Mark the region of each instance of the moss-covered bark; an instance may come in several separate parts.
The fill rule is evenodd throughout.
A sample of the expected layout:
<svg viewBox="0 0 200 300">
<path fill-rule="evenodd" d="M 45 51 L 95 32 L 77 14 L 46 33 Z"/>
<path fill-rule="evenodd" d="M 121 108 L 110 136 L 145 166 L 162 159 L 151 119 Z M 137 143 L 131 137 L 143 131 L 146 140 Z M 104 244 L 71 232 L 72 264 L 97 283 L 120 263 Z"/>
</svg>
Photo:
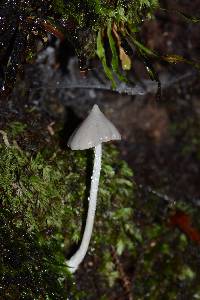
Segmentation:
<svg viewBox="0 0 200 300">
<path fill-rule="evenodd" d="M 123 56 L 127 57 L 126 50 L 122 49 L 121 39 L 131 33 L 133 33 L 137 31 L 144 18 L 150 17 L 153 13 L 158 4 L 157 0 L 117 1 L 98 0 L 92 1 L 88 0 L 82 1 L 77 0 L 71 1 L 58 0 L 37 2 L 30 0 L 24 6 L 24 1 L 19 0 L 15 1 L 3 1 L 0 11 L 2 34 L 0 38 L 0 43 L 1 47 L 0 52 L 0 92 L 7 93 L 11 90 L 15 81 L 17 72 L 26 62 L 30 62 L 37 54 L 37 42 L 40 40 L 45 47 L 48 40 L 47 33 L 51 34 L 62 40 L 67 40 L 75 50 L 79 59 L 81 68 L 87 67 L 87 60 L 96 56 L 96 53 L 103 64 L 106 75 L 113 83 L 114 87 L 114 76 L 112 72 L 120 74 L 121 70 L 118 66 L 117 59 L 118 55 L 122 62 L 122 70 L 123 68 Z M 112 42 L 109 47 L 112 51 L 116 48 L 113 60 L 115 67 L 107 66 L 106 57 L 101 48 L 106 48 L 103 40 L 107 38 L 106 30 L 111 26 L 109 33 L 109 42 L 113 36 Z M 97 35 L 101 36 L 101 44 L 97 43 Z M 115 33 L 111 29 L 116 26 Z M 115 34 L 118 30 L 118 38 Z M 124 56 L 119 55 L 123 51 Z M 123 78 L 119 76 L 120 81 Z"/>
<path fill-rule="evenodd" d="M 4 141 L 0 146 L 0 157 L 1 222 L 2 226 L 1 237 L 2 256 L 1 261 L 1 290 L 4 299 L 66 299 L 65 295 L 73 294 L 71 299 L 78 299 L 78 293 L 70 282 L 70 277 L 65 263 L 66 259 L 71 253 L 71 247 L 78 243 L 81 237 L 81 228 L 84 223 L 84 216 L 86 212 L 87 196 L 91 174 L 90 169 L 92 161 L 92 152 L 64 150 L 59 149 L 58 145 L 43 149 L 34 156 L 30 153 L 21 149 L 13 139 L 13 133 L 17 131 L 19 136 L 20 127 L 18 122 L 15 127 L 12 123 L 12 131 L 7 136 L 6 132 L 1 131 Z M 103 264 L 109 250 L 110 244 L 127 243 L 123 223 L 133 215 L 131 204 L 134 196 L 133 192 L 132 173 L 125 162 L 118 160 L 118 153 L 114 147 L 109 146 L 104 148 L 102 173 L 98 201 L 97 215 L 94 232 L 90 249 L 104 247 L 105 251 L 101 258 Z M 24 134 L 25 126 L 20 125 Z"/>
<path fill-rule="evenodd" d="M 144 300 L 177 299 L 177 295 L 182 293 L 182 286 L 186 287 L 187 298 L 192 299 L 200 294 L 198 263 L 199 259 L 199 252 L 191 251 L 191 245 L 197 248 L 200 240 L 198 229 L 193 227 L 191 221 L 180 222 L 180 218 L 188 221 L 191 216 L 199 226 L 198 210 L 191 206 L 180 202 L 171 208 L 171 218 L 169 204 L 160 202 L 159 196 L 153 194 L 140 195 L 134 188 L 132 172 L 124 161 L 120 160 L 116 148 L 112 146 L 104 146 L 103 163 L 98 198 L 97 213 L 94 230 L 88 254 L 73 279 L 69 273 L 65 264 L 66 260 L 75 250 L 81 238 L 84 225 L 91 172 L 93 155 L 91 151 L 72 151 L 68 149 L 62 150 L 54 137 L 51 145 L 44 146 L 36 152 L 20 148 L 15 140 L 20 140 L 20 136 L 25 137 L 28 131 L 28 126 L 18 122 L 13 122 L 1 132 L 3 139 L 0 145 L 0 183 L 1 199 L 0 222 L 1 227 L 0 236 L 0 250 L 1 254 L 0 275 L 0 299 L 35 299 L 39 300 L 44 299 L 83 299 L 87 300 L 100 299 L 115 299 L 116 294 L 124 295 L 121 299 L 129 293 L 129 300 L 132 296 Z M 178 225 L 182 231 L 172 229 Z"/>
<path fill-rule="evenodd" d="M 104 146 L 103 164 L 98 198 L 97 215 L 93 234 L 88 254 L 73 278 L 68 272 L 65 261 L 75 250 L 81 238 L 84 225 L 92 165 L 92 151 L 72 151 L 68 149 L 62 150 L 55 135 L 49 144 L 33 151 L 18 145 L 30 133 L 28 125 L 17 122 L 12 122 L 1 132 L 2 140 L 0 146 L 0 198 L 1 202 L 0 217 L 0 299 L 38 299 L 83 299 L 87 300 L 98 299 L 115 299 L 116 294 L 122 295 L 121 300 L 129 293 L 129 298 L 157 300 L 164 299 L 177 299 L 177 295 L 182 295 L 183 286 L 188 300 L 200 296 L 199 275 L 199 256 L 198 246 L 200 241 L 199 224 L 199 208 L 182 202 L 175 204 L 164 202 L 154 193 L 148 193 L 141 196 L 134 187 L 132 172 L 124 161 L 120 160 L 116 148 L 112 146 Z M 120 290 L 123 285 L 124 291 Z"/>
</svg>

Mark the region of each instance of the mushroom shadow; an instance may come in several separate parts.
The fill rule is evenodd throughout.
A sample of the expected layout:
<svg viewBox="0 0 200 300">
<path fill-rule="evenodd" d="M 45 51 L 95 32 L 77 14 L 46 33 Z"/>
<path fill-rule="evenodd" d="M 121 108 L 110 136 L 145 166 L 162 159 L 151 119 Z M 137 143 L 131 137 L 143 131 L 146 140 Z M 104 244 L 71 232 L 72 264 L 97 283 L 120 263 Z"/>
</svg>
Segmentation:
<svg viewBox="0 0 200 300">
<path fill-rule="evenodd" d="M 80 119 L 71 107 L 66 107 L 65 110 L 65 120 L 63 128 L 60 132 L 59 135 L 59 144 L 62 150 L 67 148 L 67 143 L 69 138 L 73 132 L 76 127 L 81 123 L 82 119 Z"/>
<path fill-rule="evenodd" d="M 93 154 L 94 156 L 92 149 L 88 149 L 86 152 L 86 167 L 85 174 L 86 172 L 85 180 L 85 184 L 86 188 L 83 196 L 82 203 L 83 210 L 82 219 L 82 223 L 80 231 L 81 233 L 79 242 L 72 245 L 71 246 L 69 249 L 68 254 L 67 256 L 70 257 L 77 251 L 80 246 L 84 232 L 85 228 L 88 210 L 88 200 L 90 193 L 91 179 L 93 168 Z"/>
<path fill-rule="evenodd" d="M 85 181 L 85 191 L 83 197 L 83 199 L 81 199 L 83 208 L 82 220 L 82 224 L 80 230 L 81 233 L 79 242 L 71 246 L 68 252 L 68 256 L 70 257 L 78 249 L 81 243 L 84 232 L 87 217 L 88 207 L 88 199 L 90 192 L 91 179 L 93 168 L 93 152 L 91 148 L 84 152 L 86 153 L 86 167 L 85 174 L 86 172 Z M 74 131 L 75 128 L 80 124 L 82 120 L 77 116 L 71 107 L 66 107 L 66 113 L 65 122 L 63 128 L 60 132 L 59 134 L 60 142 L 60 146 L 63 150 L 67 148 L 67 143 L 69 138 Z"/>
</svg>

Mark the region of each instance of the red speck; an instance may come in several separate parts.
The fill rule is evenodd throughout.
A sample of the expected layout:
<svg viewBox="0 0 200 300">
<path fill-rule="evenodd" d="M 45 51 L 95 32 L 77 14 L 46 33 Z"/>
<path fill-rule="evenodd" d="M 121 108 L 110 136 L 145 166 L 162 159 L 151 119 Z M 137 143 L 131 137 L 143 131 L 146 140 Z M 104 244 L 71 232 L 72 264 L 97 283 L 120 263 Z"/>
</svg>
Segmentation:
<svg viewBox="0 0 200 300">
<path fill-rule="evenodd" d="M 191 217 L 184 212 L 180 210 L 177 210 L 170 218 L 169 224 L 172 226 L 177 227 L 184 233 L 186 234 L 189 239 L 198 243 L 199 245 L 200 243 L 200 234 L 199 230 L 198 230 L 192 226 L 192 224 Z"/>
</svg>

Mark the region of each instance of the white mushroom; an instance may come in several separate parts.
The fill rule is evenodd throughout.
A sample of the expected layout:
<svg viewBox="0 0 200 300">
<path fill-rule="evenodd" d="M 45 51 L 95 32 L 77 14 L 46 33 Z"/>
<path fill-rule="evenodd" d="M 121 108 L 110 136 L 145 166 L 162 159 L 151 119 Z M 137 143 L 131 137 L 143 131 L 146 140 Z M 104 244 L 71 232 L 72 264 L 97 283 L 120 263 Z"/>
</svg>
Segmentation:
<svg viewBox="0 0 200 300">
<path fill-rule="evenodd" d="M 121 140 L 121 135 L 115 127 L 105 116 L 100 110 L 98 106 L 94 105 L 89 115 L 75 131 L 70 138 L 68 142 L 68 146 L 73 150 L 82 150 L 92 148 L 94 147 L 94 164 L 91 184 L 90 191 L 90 195 L 88 199 L 89 203 L 85 229 L 84 232 L 80 247 L 75 253 L 67 262 L 67 264 L 71 273 L 74 273 L 77 269 L 79 265 L 83 260 L 87 252 L 92 233 L 94 221 L 96 207 L 96 203 L 99 181 L 101 166 L 102 147 L 101 143 L 113 140 Z"/>
</svg>

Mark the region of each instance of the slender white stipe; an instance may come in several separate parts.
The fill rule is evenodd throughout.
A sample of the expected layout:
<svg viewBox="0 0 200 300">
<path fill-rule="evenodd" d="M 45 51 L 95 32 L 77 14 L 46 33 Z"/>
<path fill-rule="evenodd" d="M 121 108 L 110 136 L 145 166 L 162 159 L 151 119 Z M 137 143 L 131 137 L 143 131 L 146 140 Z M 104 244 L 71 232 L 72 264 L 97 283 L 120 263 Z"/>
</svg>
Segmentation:
<svg viewBox="0 0 200 300">
<path fill-rule="evenodd" d="M 79 265 L 83 260 L 87 252 L 91 237 L 92 233 L 95 215 L 98 189 L 101 166 L 102 146 L 102 142 L 107 142 L 113 140 L 121 140 L 121 135 L 115 127 L 105 116 L 100 110 L 96 103 L 88 116 L 82 123 L 74 132 L 70 138 L 68 142 L 68 146 L 73 150 L 82 150 L 92 148 L 94 148 L 94 162 L 93 173 L 91 179 L 91 184 L 89 200 L 88 205 L 88 210 L 85 229 L 81 243 L 80 247 L 70 259 L 66 262 L 72 274 L 76 271 Z"/>
<path fill-rule="evenodd" d="M 102 146 L 100 143 L 99 145 L 95 147 L 94 154 L 95 154 L 94 159 L 94 164 L 92 178 L 90 190 L 90 195 L 88 205 L 88 210 L 85 229 L 80 247 L 79 248 L 75 254 L 67 261 L 67 264 L 71 273 L 74 273 L 77 269 L 79 265 L 83 260 L 87 252 L 92 234 L 94 221 L 96 208 L 97 196 L 99 181 L 101 166 Z"/>
</svg>

